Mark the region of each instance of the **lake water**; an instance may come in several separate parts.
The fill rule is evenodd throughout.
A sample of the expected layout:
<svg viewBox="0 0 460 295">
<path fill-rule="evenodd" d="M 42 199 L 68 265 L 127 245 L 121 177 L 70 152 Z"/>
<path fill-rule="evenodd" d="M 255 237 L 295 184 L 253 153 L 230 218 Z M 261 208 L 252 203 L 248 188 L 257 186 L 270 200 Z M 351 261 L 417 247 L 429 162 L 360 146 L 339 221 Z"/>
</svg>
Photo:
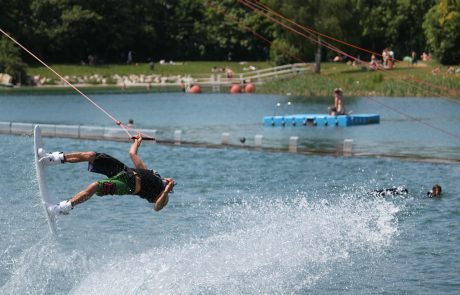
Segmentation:
<svg viewBox="0 0 460 295">
<path fill-rule="evenodd" d="M 223 132 L 230 133 L 230 143 L 239 144 L 238 138 L 247 137 L 247 145 L 253 144 L 255 135 L 260 134 L 264 136 L 263 145 L 273 147 L 287 147 L 290 136 L 299 136 L 299 147 L 316 150 L 335 150 L 338 145 L 342 145 L 344 139 L 353 139 L 354 151 L 360 153 L 444 158 L 460 160 L 460 132 L 457 128 L 460 124 L 460 102 L 426 98 L 347 98 L 347 110 L 356 114 L 363 113 L 376 113 L 381 115 L 381 124 L 343 128 L 330 127 L 308 128 L 301 126 L 286 128 L 267 128 L 262 125 L 263 116 L 305 113 L 324 113 L 331 103 L 330 99 L 321 98 L 309 99 L 264 95 L 244 95 L 210 94 L 194 95 L 179 93 L 173 94 L 167 93 L 153 94 L 141 94 L 95 95 L 91 98 L 116 118 L 126 124 L 129 118 L 134 118 L 137 127 L 158 130 L 157 136 L 159 140 L 173 138 L 175 130 L 179 129 L 183 131 L 182 140 L 192 142 L 219 143 Z M 0 121 L 64 124 L 101 125 L 116 127 L 112 120 L 79 95 L 0 96 Z M 405 113 L 411 117 L 402 115 L 394 110 Z"/>
<path fill-rule="evenodd" d="M 175 178 L 178 183 L 167 207 L 157 214 L 145 200 L 133 196 L 95 197 L 72 210 L 71 214 L 58 219 L 59 234 L 55 239 L 50 235 L 39 199 L 32 152 L 33 139 L 29 136 L 0 135 L 1 152 L 0 193 L 0 294 L 345 294 L 457 294 L 460 290 L 460 232 L 458 228 L 460 216 L 460 165 L 398 160 L 375 157 L 344 157 L 273 153 L 240 149 L 216 149 L 144 144 L 139 153 L 147 164 L 164 175 Z M 91 97 L 123 122 L 133 117 L 138 127 L 157 129 L 159 138 L 172 138 L 174 129 L 182 129 L 184 140 L 202 142 L 219 142 L 222 132 L 229 132 L 234 143 L 242 136 L 252 139 L 255 134 L 263 134 L 265 146 L 284 146 L 291 135 L 299 135 L 301 146 L 331 148 L 347 138 L 353 138 L 355 149 L 368 153 L 460 159 L 459 140 L 401 115 L 366 98 L 351 98 L 347 107 L 355 113 L 380 113 L 381 124 L 346 128 L 268 128 L 262 126 L 262 116 L 278 113 L 322 113 L 330 102 L 326 100 L 274 96 L 209 94 L 196 96 L 174 93 L 146 94 L 96 95 Z M 111 121 L 79 96 L 0 96 L 0 121 L 95 125 L 110 125 Z M 460 122 L 459 103 L 439 99 L 399 98 L 377 98 L 380 102 L 448 132 L 456 133 Z M 86 171 L 86 164 L 67 164 L 46 168 L 51 198 L 56 201 L 70 197 L 99 176 Z M 63 151 L 94 150 L 108 153 L 128 163 L 128 143 L 50 138 L 43 138 L 46 149 Z M 404 185 L 409 191 L 409 195 L 381 198 L 368 195 L 371 190 Z M 442 199 L 427 198 L 426 193 L 434 183 L 440 183 L 444 191 Z"/>
</svg>

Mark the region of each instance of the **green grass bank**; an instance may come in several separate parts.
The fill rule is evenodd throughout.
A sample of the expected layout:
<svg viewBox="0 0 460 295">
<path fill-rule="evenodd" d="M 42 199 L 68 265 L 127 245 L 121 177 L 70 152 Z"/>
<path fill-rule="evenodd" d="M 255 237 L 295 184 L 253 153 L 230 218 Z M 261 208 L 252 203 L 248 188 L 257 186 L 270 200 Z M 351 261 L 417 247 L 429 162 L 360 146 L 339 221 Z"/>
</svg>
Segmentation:
<svg viewBox="0 0 460 295">
<path fill-rule="evenodd" d="M 448 73 L 448 67 L 439 65 L 435 62 L 419 63 L 413 66 L 406 62 L 398 62 L 394 69 L 388 70 L 370 71 L 359 65 L 355 66 L 343 63 L 321 63 L 321 75 L 314 74 L 312 70 L 294 77 L 269 81 L 257 86 L 256 93 L 279 94 L 288 94 L 302 96 L 330 96 L 333 88 L 341 87 L 347 96 L 423 96 L 427 97 L 446 96 L 459 99 L 460 93 L 460 74 Z M 238 77 L 238 73 L 248 73 L 250 65 L 258 70 L 269 68 L 273 66 L 268 62 L 218 62 L 206 61 L 194 62 L 186 61 L 153 65 L 145 63 L 126 65 L 98 65 L 94 66 L 53 64 L 52 68 L 63 76 L 70 77 L 70 81 L 74 83 L 77 77 L 88 77 L 96 75 L 106 78 L 106 83 L 90 82 L 91 85 L 78 85 L 78 88 L 87 93 L 138 92 L 147 92 L 180 91 L 177 86 L 168 85 L 148 88 L 139 86 L 135 86 L 122 89 L 109 78 L 115 75 L 153 75 L 161 77 L 180 76 L 202 77 L 211 76 L 213 69 L 221 72 L 228 67 L 235 73 L 235 77 Z M 41 66 L 28 67 L 27 72 L 29 76 L 38 76 L 48 79 L 48 84 L 38 87 L 0 88 L 0 93 L 70 93 L 75 91 L 68 86 L 56 85 L 59 79 L 50 71 L 46 68 Z M 204 89 L 205 93 L 212 89 Z M 221 91 L 227 91 L 224 86 Z M 459 67 L 453 67 L 456 71 Z"/>
<path fill-rule="evenodd" d="M 460 93 L 460 74 L 447 74 L 448 67 L 443 67 L 435 63 L 423 63 L 413 66 L 405 62 L 400 62 L 392 70 L 386 70 L 372 71 L 360 66 L 354 66 L 341 63 L 323 63 L 321 67 L 321 75 L 310 73 L 289 79 L 273 81 L 266 83 L 257 90 L 267 93 L 279 93 L 303 96 L 330 96 L 334 87 L 341 87 L 347 96 L 394 96 L 403 97 L 410 96 L 429 97 L 444 96 L 459 99 Z"/>
</svg>

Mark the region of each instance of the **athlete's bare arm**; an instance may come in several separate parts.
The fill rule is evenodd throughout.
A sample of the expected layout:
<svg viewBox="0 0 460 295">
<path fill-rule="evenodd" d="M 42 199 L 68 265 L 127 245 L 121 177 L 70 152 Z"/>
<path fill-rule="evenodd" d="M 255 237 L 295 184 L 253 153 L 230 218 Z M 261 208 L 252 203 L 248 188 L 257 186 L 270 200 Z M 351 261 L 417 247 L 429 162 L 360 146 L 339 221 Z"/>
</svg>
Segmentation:
<svg viewBox="0 0 460 295">
<path fill-rule="evenodd" d="M 138 155 L 137 156 L 138 149 L 140 146 L 142 142 L 142 138 L 139 134 L 139 136 L 135 138 L 133 143 L 130 148 L 129 153 L 129 155 L 134 165 L 137 169 L 147 169 L 147 167 Z"/>
<path fill-rule="evenodd" d="M 164 208 L 167 204 L 169 200 L 169 194 L 172 189 L 173 189 L 174 185 L 174 180 L 170 178 L 166 178 L 164 179 L 168 181 L 168 183 L 165 188 L 160 194 L 156 201 L 155 202 L 154 209 L 155 211 L 159 211 Z"/>
</svg>

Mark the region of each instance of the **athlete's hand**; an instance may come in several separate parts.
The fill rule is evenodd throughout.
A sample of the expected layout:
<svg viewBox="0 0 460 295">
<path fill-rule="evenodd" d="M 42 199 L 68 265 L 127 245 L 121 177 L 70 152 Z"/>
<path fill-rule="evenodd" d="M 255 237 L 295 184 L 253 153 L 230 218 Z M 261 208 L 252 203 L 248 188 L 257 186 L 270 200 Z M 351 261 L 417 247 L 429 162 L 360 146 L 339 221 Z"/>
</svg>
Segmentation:
<svg viewBox="0 0 460 295">
<path fill-rule="evenodd" d="M 142 141 L 142 136 L 139 132 L 139 134 L 135 136 L 133 136 L 133 140 L 134 140 L 133 144 L 136 144 L 138 148 L 141 145 Z"/>
<path fill-rule="evenodd" d="M 142 136 L 139 132 L 139 134 L 135 136 L 132 136 L 131 139 L 135 141 L 135 140 L 140 138 L 142 140 L 147 140 L 156 141 L 156 138 L 148 136 L 144 136 L 146 135 Z"/>
<path fill-rule="evenodd" d="M 174 181 L 172 178 L 165 178 L 165 180 L 169 183 L 166 186 L 165 191 L 169 193 L 170 192 L 171 192 L 174 187 L 175 182 Z"/>
</svg>

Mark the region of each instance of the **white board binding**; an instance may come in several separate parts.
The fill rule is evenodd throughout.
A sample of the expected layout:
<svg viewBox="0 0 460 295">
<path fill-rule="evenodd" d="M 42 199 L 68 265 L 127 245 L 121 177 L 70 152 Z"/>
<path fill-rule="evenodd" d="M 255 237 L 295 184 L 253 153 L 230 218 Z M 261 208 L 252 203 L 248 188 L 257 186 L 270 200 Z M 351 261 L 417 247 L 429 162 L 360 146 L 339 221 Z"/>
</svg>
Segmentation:
<svg viewBox="0 0 460 295">
<path fill-rule="evenodd" d="M 48 190 L 45 177 L 44 164 L 39 161 L 40 157 L 38 153 L 38 149 L 43 148 L 40 125 L 34 125 L 34 149 L 36 169 L 37 178 L 39 187 L 40 195 L 47 220 L 50 231 L 54 236 L 56 233 L 56 219 L 54 215 L 48 211 L 48 205 L 50 204 Z"/>
</svg>

